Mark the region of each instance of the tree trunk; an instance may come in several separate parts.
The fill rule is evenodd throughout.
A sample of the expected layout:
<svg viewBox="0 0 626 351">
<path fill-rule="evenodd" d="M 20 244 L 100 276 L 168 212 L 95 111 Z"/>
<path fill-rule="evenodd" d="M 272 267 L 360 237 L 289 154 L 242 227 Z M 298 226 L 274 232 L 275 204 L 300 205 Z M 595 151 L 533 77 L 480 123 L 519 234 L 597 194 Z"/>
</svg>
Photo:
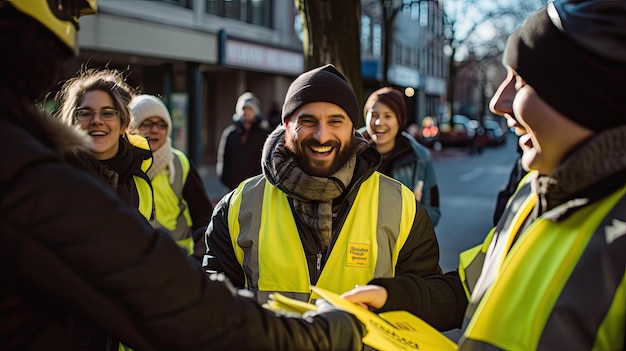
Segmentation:
<svg viewBox="0 0 626 351">
<path fill-rule="evenodd" d="M 340 72 L 342 72 L 354 90 L 360 106 L 364 104 L 363 89 L 363 83 L 361 67 L 360 30 L 361 6 L 360 0 L 293 0 L 302 20 L 303 34 L 303 49 L 305 70 L 310 70 L 328 63 L 335 65 Z M 359 128 L 365 124 L 362 114 L 358 118 L 358 125 L 354 128 Z"/>
</svg>

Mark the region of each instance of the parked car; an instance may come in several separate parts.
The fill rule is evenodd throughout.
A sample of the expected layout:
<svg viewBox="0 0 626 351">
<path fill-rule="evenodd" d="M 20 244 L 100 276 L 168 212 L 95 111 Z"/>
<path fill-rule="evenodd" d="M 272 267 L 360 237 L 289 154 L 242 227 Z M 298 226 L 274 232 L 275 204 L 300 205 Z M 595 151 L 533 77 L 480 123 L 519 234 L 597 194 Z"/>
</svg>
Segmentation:
<svg viewBox="0 0 626 351">
<path fill-rule="evenodd" d="M 417 141 L 424 145 L 428 147 L 432 147 L 438 141 L 439 135 L 439 129 L 435 118 L 428 116 L 422 118 L 421 125 L 413 124 L 409 127 L 409 132 L 414 136 Z"/>
<path fill-rule="evenodd" d="M 485 119 L 483 122 L 483 126 L 485 130 L 485 133 L 487 137 L 487 145 L 493 146 L 497 146 L 505 144 L 507 139 L 506 130 L 503 128 L 501 123 L 495 120 L 489 119 Z"/>
<path fill-rule="evenodd" d="M 486 143 L 486 138 L 485 131 L 479 121 L 473 120 L 466 116 L 457 114 L 452 116 L 452 124 L 450 121 L 450 117 L 445 117 L 440 121 L 439 126 L 440 131 L 439 136 L 439 142 L 442 147 L 454 146 L 459 147 L 468 147 L 470 154 L 481 153 L 485 147 Z"/>
</svg>

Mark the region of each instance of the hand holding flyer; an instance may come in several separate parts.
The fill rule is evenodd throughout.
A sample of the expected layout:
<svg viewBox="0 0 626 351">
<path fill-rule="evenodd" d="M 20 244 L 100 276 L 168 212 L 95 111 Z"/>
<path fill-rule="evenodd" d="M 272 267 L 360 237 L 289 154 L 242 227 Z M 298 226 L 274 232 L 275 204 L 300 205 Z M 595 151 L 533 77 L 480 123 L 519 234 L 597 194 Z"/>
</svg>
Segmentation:
<svg viewBox="0 0 626 351">
<path fill-rule="evenodd" d="M 444 335 L 419 318 L 406 311 L 394 311 L 377 314 L 344 299 L 336 294 L 318 287 L 311 286 L 312 290 L 335 307 L 355 315 L 366 327 L 367 333 L 363 338 L 363 343 L 377 350 L 424 350 L 451 351 L 457 349 L 457 345 Z M 282 295 L 274 293 L 271 301 L 263 307 L 276 311 L 289 311 L 289 313 L 297 315 L 309 311 L 316 310 L 316 305 L 288 298 Z"/>
</svg>

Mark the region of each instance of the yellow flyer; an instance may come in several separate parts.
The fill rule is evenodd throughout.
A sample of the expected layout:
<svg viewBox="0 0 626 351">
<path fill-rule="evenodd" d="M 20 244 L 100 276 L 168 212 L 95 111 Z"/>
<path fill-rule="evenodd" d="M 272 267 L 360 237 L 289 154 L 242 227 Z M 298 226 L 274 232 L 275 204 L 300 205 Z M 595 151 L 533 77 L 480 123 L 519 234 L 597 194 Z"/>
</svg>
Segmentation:
<svg viewBox="0 0 626 351">
<path fill-rule="evenodd" d="M 352 303 L 329 291 L 312 286 L 311 289 L 334 306 L 353 314 L 367 327 L 367 333 L 363 338 L 363 343 L 377 350 L 421 350 L 426 351 L 435 350 L 439 351 L 456 350 L 458 346 L 447 337 L 419 318 L 405 311 L 394 311 L 377 314 Z"/>
</svg>

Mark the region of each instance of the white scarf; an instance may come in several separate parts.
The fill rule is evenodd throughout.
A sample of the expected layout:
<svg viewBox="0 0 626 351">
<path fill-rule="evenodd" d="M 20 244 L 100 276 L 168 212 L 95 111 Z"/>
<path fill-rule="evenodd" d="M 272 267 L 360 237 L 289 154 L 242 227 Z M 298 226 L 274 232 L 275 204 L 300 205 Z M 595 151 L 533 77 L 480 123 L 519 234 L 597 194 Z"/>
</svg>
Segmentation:
<svg viewBox="0 0 626 351">
<path fill-rule="evenodd" d="M 158 174 L 168 166 L 170 166 L 170 184 L 174 174 L 174 167 L 170 164 L 172 164 L 174 155 L 172 151 L 171 144 L 171 138 L 168 136 L 166 142 L 158 149 L 152 152 L 152 156 L 153 160 L 152 165 L 146 172 L 151 181 Z"/>
</svg>

